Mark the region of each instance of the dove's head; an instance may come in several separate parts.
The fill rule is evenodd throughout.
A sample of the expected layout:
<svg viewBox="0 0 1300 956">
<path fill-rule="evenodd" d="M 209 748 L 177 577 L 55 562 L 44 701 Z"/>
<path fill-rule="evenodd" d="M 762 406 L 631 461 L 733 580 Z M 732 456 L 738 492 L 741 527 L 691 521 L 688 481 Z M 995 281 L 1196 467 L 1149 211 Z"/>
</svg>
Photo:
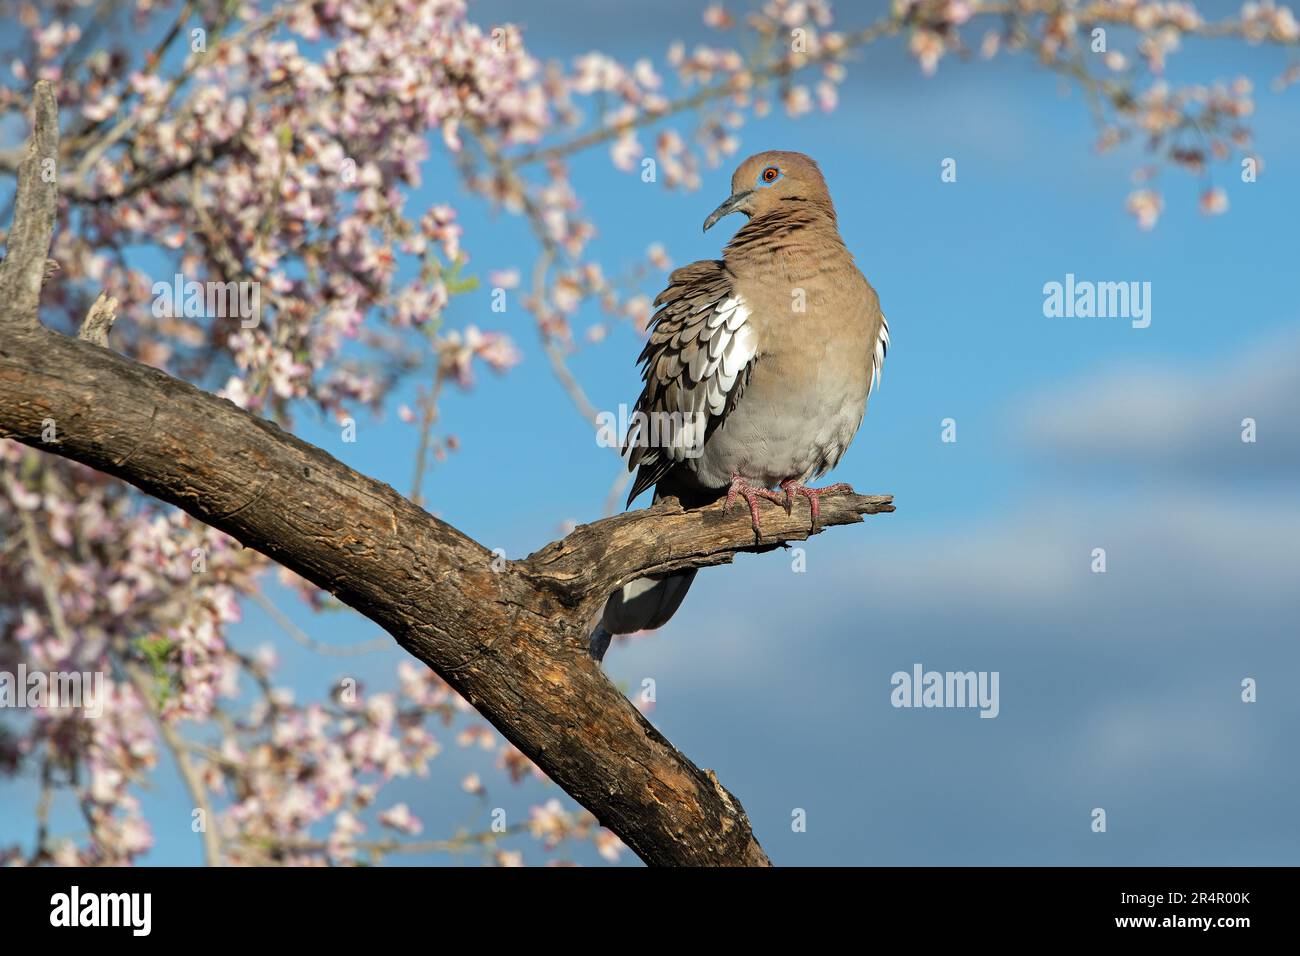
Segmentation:
<svg viewBox="0 0 1300 956">
<path fill-rule="evenodd" d="M 811 203 L 822 207 L 833 215 L 830 197 L 823 177 L 816 163 L 803 153 L 785 151 L 766 151 L 750 157 L 740 164 L 732 178 L 732 194 L 704 222 L 705 231 L 722 218 L 734 212 L 742 212 L 752 218 L 795 203 Z"/>
</svg>

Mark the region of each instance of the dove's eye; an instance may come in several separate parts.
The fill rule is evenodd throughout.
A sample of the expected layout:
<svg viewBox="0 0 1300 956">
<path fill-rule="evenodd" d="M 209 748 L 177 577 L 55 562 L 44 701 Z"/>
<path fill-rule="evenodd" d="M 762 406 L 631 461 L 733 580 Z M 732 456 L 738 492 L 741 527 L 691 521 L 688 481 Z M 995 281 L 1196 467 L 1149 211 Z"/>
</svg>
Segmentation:
<svg viewBox="0 0 1300 956">
<path fill-rule="evenodd" d="M 771 183 L 775 181 L 779 174 L 778 168 L 774 166 L 770 166 L 765 169 L 762 174 L 763 181 L 767 183 Z"/>
</svg>

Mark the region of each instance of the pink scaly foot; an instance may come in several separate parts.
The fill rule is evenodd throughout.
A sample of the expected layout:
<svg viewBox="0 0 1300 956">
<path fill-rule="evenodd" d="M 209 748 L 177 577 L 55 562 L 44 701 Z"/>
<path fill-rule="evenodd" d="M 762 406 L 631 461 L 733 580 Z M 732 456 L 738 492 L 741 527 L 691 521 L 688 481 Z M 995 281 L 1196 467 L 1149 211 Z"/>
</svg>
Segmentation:
<svg viewBox="0 0 1300 956">
<path fill-rule="evenodd" d="M 748 506 L 754 531 L 757 537 L 761 538 L 762 533 L 757 501 L 758 497 L 787 506 L 788 493 L 786 499 L 771 490 L 750 485 L 745 479 L 738 474 L 733 474 L 724 505 L 724 512 L 730 513 L 732 502 L 738 494 L 744 498 Z"/>
<path fill-rule="evenodd" d="M 854 491 L 848 483 L 839 483 L 818 489 L 806 487 L 795 479 L 788 479 L 780 484 L 781 489 L 786 493 L 784 503 L 788 513 L 792 511 L 794 495 L 806 497 L 810 503 L 812 526 L 816 529 L 820 516 L 820 507 L 819 498 L 823 495 L 850 492 Z"/>
</svg>

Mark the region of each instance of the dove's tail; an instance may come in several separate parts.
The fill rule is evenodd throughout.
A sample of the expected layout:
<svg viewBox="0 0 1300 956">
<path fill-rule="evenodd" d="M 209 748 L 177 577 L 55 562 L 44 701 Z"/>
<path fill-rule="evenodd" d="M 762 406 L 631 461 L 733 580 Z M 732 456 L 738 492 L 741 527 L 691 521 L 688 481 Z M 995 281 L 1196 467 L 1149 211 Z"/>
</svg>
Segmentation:
<svg viewBox="0 0 1300 956">
<path fill-rule="evenodd" d="M 696 568 L 665 575 L 636 579 L 613 593 L 607 601 L 601 618 L 590 638 L 591 655 L 601 661 L 613 636 L 658 628 L 667 622 L 677 610 L 694 580 Z"/>
<path fill-rule="evenodd" d="M 672 617 L 684 599 L 695 577 L 697 568 L 667 574 L 636 579 L 617 590 L 608 598 L 602 615 L 590 637 L 590 652 L 597 661 L 602 659 L 614 635 L 627 634 L 661 627 Z M 721 492 L 698 488 L 684 476 L 671 472 L 659 480 L 655 488 L 654 501 L 670 496 L 677 497 L 685 508 L 696 507 L 718 497 Z"/>
</svg>

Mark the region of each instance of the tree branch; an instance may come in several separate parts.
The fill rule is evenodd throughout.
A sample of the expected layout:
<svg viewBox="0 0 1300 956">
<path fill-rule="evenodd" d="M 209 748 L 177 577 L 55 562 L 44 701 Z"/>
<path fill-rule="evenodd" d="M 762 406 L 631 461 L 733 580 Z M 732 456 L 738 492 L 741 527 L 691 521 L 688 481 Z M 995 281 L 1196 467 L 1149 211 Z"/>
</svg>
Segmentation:
<svg viewBox="0 0 1300 956">
<path fill-rule="evenodd" d="M 741 552 L 761 553 L 783 546 L 788 541 L 805 540 L 826 527 L 861 522 L 864 515 L 893 512 L 892 496 L 864 496 L 845 492 L 822 498 L 819 528 L 811 528 L 809 507 L 801 502 L 790 515 L 771 501 L 761 503 L 763 538 L 756 539 L 745 507 L 736 507 L 727 515 L 721 501 L 696 509 L 684 510 L 675 498 L 666 498 L 650 508 L 621 514 L 587 525 L 580 525 L 565 538 L 552 543 L 529 557 L 519 570 L 540 586 L 567 591 L 581 597 L 596 596 L 601 604 L 613 590 L 639 577 L 729 563 Z"/>
<path fill-rule="evenodd" d="M 58 199 L 57 164 L 59 134 L 57 108 L 52 85 L 43 79 L 35 84 L 33 130 L 19 168 L 13 225 L 8 237 L 6 255 L 0 265 L 0 299 L 9 306 L 11 320 L 34 326 L 37 322 L 36 309 L 57 212 Z"/>
<path fill-rule="evenodd" d="M 524 560 L 500 565 L 492 552 L 385 486 L 230 402 L 89 342 L 50 331 L 38 323 L 33 295 L 0 298 L 0 434 L 114 475 L 252 547 L 337 597 L 388 631 L 402 647 L 430 666 L 522 752 L 649 864 L 768 865 L 741 806 L 710 773 L 694 766 L 640 714 L 587 654 L 588 630 L 611 588 L 638 575 L 725 563 L 738 551 L 762 551 L 812 533 L 804 510 L 788 516 L 773 504 L 765 514 L 769 536 L 755 542 L 745 509 L 725 516 L 719 504 L 687 513 L 673 502 L 589 524 Z M 37 279 L 47 250 L 55 198 L 35 182 L 35 163 L 24 162 L 15 230 L 22 276 L 34 262 Z M 828 497 L 823 504 L 825 525 L 860 521 L 861 515 L 893 510 L 888 498 Z M 44 155 L 55 117 L 47 88 L 29 156 Z M 53 441 L 42 441 L 46 419 L 56 425 Z"/>
</svg>

